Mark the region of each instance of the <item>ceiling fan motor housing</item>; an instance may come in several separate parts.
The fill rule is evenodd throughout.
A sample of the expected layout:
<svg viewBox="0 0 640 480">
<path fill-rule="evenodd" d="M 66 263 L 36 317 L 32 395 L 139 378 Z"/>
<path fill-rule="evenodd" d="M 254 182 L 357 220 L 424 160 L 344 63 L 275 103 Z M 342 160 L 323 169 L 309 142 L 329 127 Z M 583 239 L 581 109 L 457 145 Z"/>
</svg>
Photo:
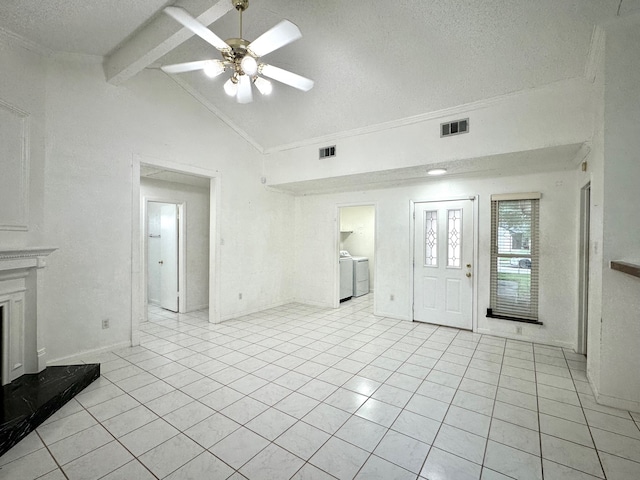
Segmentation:
<svg viewBox="0 0 640 480">
<path fill-rule="evenodd" d="M 232 0 L 233 5 L 235 9 L 241 12 L 245 11 L 248 8 L 249 4 L 249 0 Z"/>
</svg>

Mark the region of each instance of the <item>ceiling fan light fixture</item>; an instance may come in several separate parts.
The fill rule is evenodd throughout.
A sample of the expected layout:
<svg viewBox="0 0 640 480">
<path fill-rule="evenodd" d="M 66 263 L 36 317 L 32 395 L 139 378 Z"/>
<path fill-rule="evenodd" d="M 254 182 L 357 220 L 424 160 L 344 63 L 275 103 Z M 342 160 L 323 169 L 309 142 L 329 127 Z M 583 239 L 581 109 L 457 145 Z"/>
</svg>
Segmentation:
<svg viewBox="0 0 640 480">
<path fill-rule="evenodd" d="M 273 86 L 271 82 L 261 77 L 256 77 L 254 83 L 256 87 L 262 95 L 266 96 L 271 94 L 273 89 Z"/>
<path fill-rule="evenodd" d="M 272 82 L 261 77 L 266 77 L 305 92 L 314 87 L 314 81 L 283 69 L 262 63 L 262 57 L 303 37 L 297 26 L 288 20 L 283 20 L 251 42 L 243 38 L 242 19 L 243 13 L 249 6 L 249 0 L 229 0 L 239 14 L 239 37 L 222 40 L 199 20 L 191 15 L 182 7 L 170 6 L 164 8 L 164 12 L 173 18 L 184 27 L 200 37 L 220 52 L 223 60 L 202 60 L 161 66 L 162 71 L 169 74 L 176 74 L 201 70 L 210 78 L 216 77 L 229 70 L 232 76 L 224 84 L 224 90 L 227 95 L 235 97 L 238 103 L 249 103 L 253 101 L 253 83 L 262 95 L 269 95 L 273 88 Z"/>
<path fill-rule="evenodd" d="M 251 78 L 247 75 L 241 75 L 238 79 L 238 89 L 236 98 L 238 103 L 244 104 L 253 102 L 252 86 L 252 82 Z"/>
<path fill-rule="evenodd" d="M 219 60 L 209 60 L 203 69 L 204 73 L 210 78 L 214 78 L 219 75 L 223 73 L 225 70 L 224 64 Z"/>
<path fill-rule="evenodd" d="M 227 80 L 224 85 L 224 90 L 226 94 L 232 97 L 236 96 L 236 95 L 238 91 L 238 84 L 236 80 L 234 83 L 234 78 L 232 77 Z"/>
<path fill-rule="evenodd" d="M 242 59 L 240 63 L 241 68 L 245 75 L 253 76 L 256 75 L 258 71 L 258 64 L 255 58 L 250 55 L 245 55 Z"/>
</svg>

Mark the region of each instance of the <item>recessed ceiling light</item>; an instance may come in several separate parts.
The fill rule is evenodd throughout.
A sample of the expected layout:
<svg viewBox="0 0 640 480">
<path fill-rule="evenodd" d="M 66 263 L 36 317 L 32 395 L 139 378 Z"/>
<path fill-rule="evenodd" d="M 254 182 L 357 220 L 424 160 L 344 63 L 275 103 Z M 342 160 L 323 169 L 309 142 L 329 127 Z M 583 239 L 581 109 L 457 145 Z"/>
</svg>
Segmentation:
<svg viewBox="0 0 640 480">
<path fill-rule="evenodd" d="M 432 169 L 427 171 L 427 174 L 432 176 L 436 176 L 443 175 L 447 173 L 447 170 L 445 169 L 440 168 L 436 169 Z"/>
</svg>

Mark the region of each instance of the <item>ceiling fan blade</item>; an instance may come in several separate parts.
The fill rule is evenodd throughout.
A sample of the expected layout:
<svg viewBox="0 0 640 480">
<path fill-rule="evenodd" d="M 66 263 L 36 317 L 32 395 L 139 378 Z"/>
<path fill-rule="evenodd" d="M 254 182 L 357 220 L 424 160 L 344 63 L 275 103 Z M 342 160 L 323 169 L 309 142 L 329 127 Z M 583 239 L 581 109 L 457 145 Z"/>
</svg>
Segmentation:
<svg viewBox="0 0 640 480">
<path fill-rule="evenodd" d="M 228 51 L 232 49 L 226 42 L 216 35 L 209 29 L 198 21 L 182 8 L 178 7 L 170 6 L 164 9 L 165 13 L 166 13 L 194 33 L 202 38 L 220 51 Z"/>
<path fill-rule="evenodd" d="M 159 67 L 166 73 L 182 73 L 187 72 L 204 69 L 208 65 L 210 61 L 208 60 L 201 61 L 195 61 L 182 63 L 163 66 Z"/>
<path fill-rule="evenodd" d="M 251 83 L 252 85 L 251 78 L 247 75 L 240 75 L 238 83 L 237 102 L 243 104 L 250 103 L 253 101 L 252 88 Z"/>
<path fill-rule="evenodd" d="M 265 76 L 305 92 L 310 90 L 314 85 L 314 81 L 291 72 L 271 65 L 263 64 L 261 67 L 260 72 Z"/>
<path fill-rule="evenodd" d="M 256 57 L 260 57 L 272 52 L 302 37 L 301 32 L 297 26 L 288 20 L 283 20 L 249 44 L 248 48 Z"/>
</svg>

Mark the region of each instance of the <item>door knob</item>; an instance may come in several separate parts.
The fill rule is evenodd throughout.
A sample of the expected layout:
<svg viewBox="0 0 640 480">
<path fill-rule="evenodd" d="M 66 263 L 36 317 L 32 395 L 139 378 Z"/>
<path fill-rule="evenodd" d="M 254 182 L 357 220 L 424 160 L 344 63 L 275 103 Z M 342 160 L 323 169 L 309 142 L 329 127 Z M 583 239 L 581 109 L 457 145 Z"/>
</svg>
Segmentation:
<svg viewBox="0 0 640 480">
<path fill-rule="evenodd" d="M 469 272 L 467 272 L 466 275 L 467 277 L 471 277 L 472 274 Z"/>
<path fill-rule="evenodd" d="M 163 265 L 163 261 L 162 260 L 158 262 L 159 264 Z"/>
</svg>

